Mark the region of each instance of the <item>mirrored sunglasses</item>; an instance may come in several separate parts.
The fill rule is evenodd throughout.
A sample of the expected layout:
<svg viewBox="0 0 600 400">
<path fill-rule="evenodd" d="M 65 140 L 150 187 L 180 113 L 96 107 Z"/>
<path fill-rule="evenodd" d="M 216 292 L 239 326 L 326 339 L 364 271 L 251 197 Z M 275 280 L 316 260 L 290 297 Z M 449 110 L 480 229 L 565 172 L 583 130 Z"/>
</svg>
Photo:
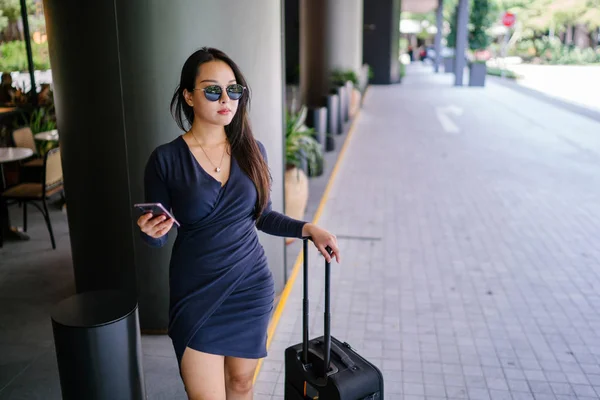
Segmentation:
<svg viewBox="0 0 600 400">
<path fill-rule="evenodd" d="M 221 98 L 223 90 L 222 86 L 216 85 L 211 85 L 201 89 L 204 93 L 206 99 L 212 102 L 217 101 Z M 240 84 L 230 84 L 225 89 L 228 96 L 231 100 L 239 100 L 242 96 L 246 88 Z"/>
</svg>

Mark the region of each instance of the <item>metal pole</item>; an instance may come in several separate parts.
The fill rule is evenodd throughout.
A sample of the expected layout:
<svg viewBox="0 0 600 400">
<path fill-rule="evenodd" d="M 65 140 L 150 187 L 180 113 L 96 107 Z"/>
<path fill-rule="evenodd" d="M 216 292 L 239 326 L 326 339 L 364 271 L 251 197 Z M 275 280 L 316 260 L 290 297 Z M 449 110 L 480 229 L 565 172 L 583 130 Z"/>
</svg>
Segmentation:
<svg viewBox="0 0 600 400">
<path fill-rule="evenodd" d="M 501 78 L 504 79 L 505 78 L 506 62 L 506 53 L 508 45 L 509 39 L 509 29 L 511 29 L 507 27 L 507 30 L 505 34 L 504 41 L 502 49 L 502 58 L 503 62 L 502 63 L 501 74 Z"/>
<path fill-rule="evenodd" d="M 455 86 L 463 86 L 463 79 L 465 64 L 465 57 L 467 45 L 467 28 L 469 13 L 469 0 L 459 0 L 458 9 L 457 25 L 455 60 Z"/>
<path fill-rule="evenodd" d="M 304 237 L 303 242 L 303 353 L 302 360 L 304 364 L 308 364 L 308 357 L 309 325 L 309 320 L 308 277 L 308 239 Z"/>
<path fill-rule="evenodd" d="M 285 39 L 285 1 L 281 1 L 281 11 L 280 15 L 281 25 L 281 67 L 282 75 L 284 78 L 284 83 L 286 78 L 286 69 L 285 56 L 286 52 Z M 283 134 L 281 137 L 282 148 L 281 155 L 282 159 L 285 160 L 286 155 L 285 146 L 285 135 L 287 123 L 286 121 L 287 103 L 287 96 L 286 87 L 285 83 L 282 87 L 282 116 L 281 121 Z M 287 265 L 288 267 L 287 258 L 287 246 L 283 244 L 283 253 L 284 257 L 283 268 L 283 285 L 287 284 L 288 276 Z M 285 189 L 285 184 L 281 191 L 284 205 L 286 204 Z M 281 168 L 281 176 L 285 178 L 285 172 L 286 166 L 284 162 Z M 294 104 L 295 96 L 295 92 L 291 103 Z M 292 112 L 296 112 L 293 108 Z"/>
<path fill-rule="evenodd" d="M 436 23 L 437 31 L 435 37 L 435 54 L 434 69 L 435 73 L 439 73 L 439 68 L 442 59 L 441 54 L 441 43 L 443 24 L 443 0 L 438 0 L 438 5 L 436 13 Z"/>
<path fill-rule="evenodd" d="M 28 22 L 26 0 L 20 0 L 22 20 L 23 20 L 23 27 L 25 39 L 26 48 L 28 63 L 29 70 L 31 83 L 31 101 L 35 104 L 37 104 L 37 96 L 35 80 L 34 73 L 34 65 L 32 53 L 31 41 L 29 27 Z"/>
</svg>

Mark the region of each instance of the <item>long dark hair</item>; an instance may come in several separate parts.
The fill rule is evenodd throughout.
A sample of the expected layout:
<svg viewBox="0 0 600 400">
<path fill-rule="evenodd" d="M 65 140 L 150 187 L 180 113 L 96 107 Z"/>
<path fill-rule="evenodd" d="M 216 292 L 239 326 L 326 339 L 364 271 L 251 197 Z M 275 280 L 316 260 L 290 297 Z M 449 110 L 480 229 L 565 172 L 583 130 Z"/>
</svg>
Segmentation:
<svg viewBox="0 0 600 400">
<path fill-rule="evenodd" d="M 250 90 L 245 79 L 238 66 L 223 52 L 217 49 L 204 47 L 191 55 L 186 61 L 182 69 L 180 82 L 173 96 L 170 107 L 173 116 L 177 124 L 182 130 L 187 131 L 186 125 L 192 126 L 194 119 L 194 112 L 192 107 L 187 104 L 184 97 L 184 88 L 191 92 L 195 86 L 195 81 L 201 65 L 210 61 L 219 60 L 228 64 L 233 71 L 237 82 L 247 88 L 243 96 L 239 101 L 237 110 L 231 123 L 224 128 L 231 147 L 232 156 L 236 159 L 241 168 L 252 180 L 258 192 L 258 196 L 255 208 L 255 218 L 258 219 L 267 205 L 270 190 L 271 178 L 268 167 L 261 153 L 252 131 L 248 118 L 248 109 L 250 102 Z"/>
</svg>

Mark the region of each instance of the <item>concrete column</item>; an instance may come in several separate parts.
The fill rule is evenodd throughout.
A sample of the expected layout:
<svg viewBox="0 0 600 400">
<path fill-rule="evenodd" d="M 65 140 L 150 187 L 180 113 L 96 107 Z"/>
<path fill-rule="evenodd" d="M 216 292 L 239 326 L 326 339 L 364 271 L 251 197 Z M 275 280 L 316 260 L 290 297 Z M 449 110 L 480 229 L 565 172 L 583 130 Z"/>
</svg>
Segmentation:
<svg viewBox="0 0 600 400">
<path fill-rule="evenodd" d="M 371 82 L 375 84 L 387 84 L 400 82 L 399 41 L 400 34 L 399 28 L 401 9 L 401 0 L 369 0 L 364 3 L 364 12 L 363 61 L 371 66 L 374 72 L 374 76 Z"/>
<path fill-rule="evenodd" d="M 324 96 L 328 93 L 329 83 L 327 68 L 328 68 L 327 43 L 324 39 L 327 31 L 328 11 L 327 1 L 321 0 L 300 0 L 300 85 L 301 103 L 311 108 L 315 108 L 324 106 Z"/>
<path fill-rule="evenodd" d="M 434 67 L 435 73 L 439 73 L 439 68 L 442 61 L 442 57 L 441 52 L 442 50 L 441 41 L 443 33 L 443 0 L 438 0 L 438 6 L 436 10 L 436 24 L 437 32 L 434 39 L 435 51 L 436 56 L 435 57 Z"/>
<path fill-rule="evenodd" d="M 302 103 L 312 108 L 325 107 L 325 97 L 329 91 L 330 74 L 334 69 L 351 70 L 359 73 L 363 58 L 363 32 L 363 0 L 300 0 L 300 88 Z M 288 14 L 290 20 L 294 11 L 290 10 Z M 293 1 L 288 0 L 292 5 Z"/>
<path fill-rule="evenodd" d="M 463 84 L 464 69 L 466 65 L 465 62 L 465 58 L 467 46 L 467 28 L 469 16 L 469 0 L 459 0 L 458 8 L 456 41 L 455 54 L 455 86 L 462 86 Z"/>
<path fill-rule="evenodd" d="M 328 73 L 336 69 L 349 70 L 359 73 L 363 57 L 363 0 L 327 0 L 328 11 L 327 32 L 326 36 L 327 46 L 327 63 Z"/>
<path fill-rule="evenodd" d="M 164 331 L 168 320 L 168 267 L 174 235 L 163 249 L 152 249 L 144 245 L 139 237 L 133 203 L 143 200 L 143 170 L 149 155 L 154 148 L 182 133 L 176 126 L 169 112 L 169 102 L 179 79 L 182 65 L 191 53 L 205 45 L 222 49 L 237 62 L 248 79 L 252 92 L 251 120 L 256 137 L 266 145 L 274 181 L 271 195 L 274 209 L 283 210 L 283 85 L 281 1 L 277 0 L 232 0 L 225 2 L 182 0 L 175 2 L 136 0 L 44 0 L 55 93 L 56 108 L 62 153 L 74 268 L 77 291 L 111 288 L 122 288 L 139 292 L 141 329 Z M 279 292 L 284 284 L 284 243 L 282 239 L 260 234 Z"/>
<path fill-rule="evenodd" d="M 299 82 L 300 50 L 300 18 L 299 14 L 300 10 L 300 0 L 285 0 L 285 14 L 284 18 L 285 24 L 285 55 L 286 77 L 286 82 L 289 84 L 298 84 Z"/>
</svg>

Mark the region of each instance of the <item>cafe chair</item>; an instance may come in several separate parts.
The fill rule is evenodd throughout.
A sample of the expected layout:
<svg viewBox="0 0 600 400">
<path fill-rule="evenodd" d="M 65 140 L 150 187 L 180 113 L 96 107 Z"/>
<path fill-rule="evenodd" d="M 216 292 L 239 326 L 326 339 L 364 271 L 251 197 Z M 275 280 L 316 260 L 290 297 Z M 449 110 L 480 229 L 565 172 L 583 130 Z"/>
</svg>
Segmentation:
<svg viewBox="0 0 600 400">
<path fill-rule="evenodd" d="M 43 179 L 41 183 L 21 183 L 6 190 L 1 196 L 7 203 L 13 201 L 20 203 L 23 207 L 23 228 L 26 233 L 27 229 L 27 206 L 30 202 L 43 214 L 50 236 L 53 249 L 56 249 L 55 239 L 53 233 L 47 204 L 47 200 L 56 194 L 60 194 L 64 202 L 64 192 L 62 166 L 61 162 L 60 149 L 57 147 L 47 152 L 43 160 Z M 41 202 L 42 206 L 38 203 Z"/>
<path fill-rule="evenodd" d="M 39 183 L 42 179 L 44 158 L 39 154 L 31 128 L 26 126 L 15 130 L 12 135 L 15 146 L 18 147 L 29 148 L 34 152 L 33 157 L 25 161 L 21 165 L 21 169 L 20 173 L 21 177 L 20 182 L 32 182 Z"/>
<path fill-rule="evenodd" d="M 34 158 L 32 160 L 28 161 L 23 164 L 24 167 L 42 167 L 44 162 L 43 158 L 39 156 L 38 150 L 36 146 L 34 136 L 30 127 L 23 127 L 13 131 L 13 141 L 16 147 L 22 147 L 31 149 L 34 153 Z"/>
</svg>

